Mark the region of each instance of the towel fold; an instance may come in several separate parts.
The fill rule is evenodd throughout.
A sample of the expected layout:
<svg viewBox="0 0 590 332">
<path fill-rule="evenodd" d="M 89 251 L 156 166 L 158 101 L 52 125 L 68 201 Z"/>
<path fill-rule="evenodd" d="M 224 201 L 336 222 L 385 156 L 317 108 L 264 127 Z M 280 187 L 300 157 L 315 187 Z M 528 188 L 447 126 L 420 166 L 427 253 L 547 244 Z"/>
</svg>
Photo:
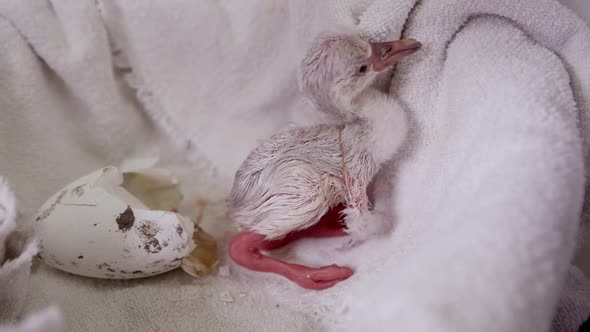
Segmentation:
<svg viewBox="0 0 590 332">
<path fill-rule="evenodd" d="M 15 322 L 23 309 L 28 291 L 28 285 L 31 263 L 33 257 L 37 252 L 37 244 L 34 238 L 24 230 L 17 228 L 16 220 L 17 216 L 16 200 L 14 194 L 9 187 L 5 179 L 0 176 L 0 282 L 2 286 L 0 288 L 0 322 Z"/>
</svg>

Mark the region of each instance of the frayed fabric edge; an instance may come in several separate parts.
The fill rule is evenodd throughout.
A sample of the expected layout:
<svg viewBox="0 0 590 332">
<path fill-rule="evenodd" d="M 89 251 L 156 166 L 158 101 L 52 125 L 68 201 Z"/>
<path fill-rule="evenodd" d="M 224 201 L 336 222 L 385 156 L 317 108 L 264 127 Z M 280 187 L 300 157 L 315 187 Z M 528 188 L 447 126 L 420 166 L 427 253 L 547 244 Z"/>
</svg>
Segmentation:
<svg viewBox="0 0 590 332">
<path fill-rule="evenodd" d="M 194 139 L 189 137 L 179 139 L 178 133 L 180 132 L 172 122 L 171 119 L 161 112 L 163 107 L 154 93 L 148 86 L 145 79 L 134 69 L 129 60 L 129 57 L 121 46 L 121 42 L 116 39 L 113 32 L 109 29 L 108 20 L 105 16 L 107 11 L 105 3 L 101 0 L 95 0 L 96 5 L 103 22 L 103 25 L 106 32 L 111 51 L 112 60 L 114 69 L 122 70 L 124 83 L 133 91 L 135 96 L 139 103 L 154 121 L 159 128 L 162 129 L 172 144 L 180 150 L 189 151 L 186 155 L 188 161 L 192 163 L 198 170 L 199 174 L 205 177 L 217 177 L 217 170 L 215 166 L 200 149 L 196 145 Z"/>
</svg>

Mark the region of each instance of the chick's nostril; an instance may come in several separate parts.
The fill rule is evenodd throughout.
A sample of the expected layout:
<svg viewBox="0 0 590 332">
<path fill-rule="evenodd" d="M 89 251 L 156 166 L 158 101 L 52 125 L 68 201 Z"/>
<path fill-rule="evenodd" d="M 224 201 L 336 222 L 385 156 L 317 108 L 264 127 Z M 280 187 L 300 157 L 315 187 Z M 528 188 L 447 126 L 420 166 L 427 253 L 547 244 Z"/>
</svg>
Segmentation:
<svg viewBox="0 0 590 332">
<path fill-rule="evenodd" d="M 383 49 L 382 48 L 381 54 L 381 58 L 383 59 L 390 53 L 392 49 L 391 46 L 389 46 L 387 47 Z"/>
</svg>

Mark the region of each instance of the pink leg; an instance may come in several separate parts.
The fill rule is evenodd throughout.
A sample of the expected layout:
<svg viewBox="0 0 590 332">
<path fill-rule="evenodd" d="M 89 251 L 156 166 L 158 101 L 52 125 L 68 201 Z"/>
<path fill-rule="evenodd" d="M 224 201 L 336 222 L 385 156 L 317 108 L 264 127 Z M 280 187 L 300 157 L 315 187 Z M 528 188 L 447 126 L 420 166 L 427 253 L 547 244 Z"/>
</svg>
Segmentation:
<svg viewBox="0 0 590 332">
<path fill-rule="evenodd" d="M 290 234 L 281 240 L 271 241 L 265 241 L 265 236 L 251 232 L 241 232 L 230 241 L 229 250 L 230 257 L 239 265 L 255 271 L 276 273 L 285 277 L 304 288 L 319 290 L 328 288 L 351 276 L 353 272 L 350 268 L 333 265 L 317 268 L 312 268 L 301 265 L 288 263 L 262 254 L 259 250 L 270 250 L 278 248 L 303 237 L 319 237 L 342 236 L 347 234 L 341 229 L 345 226 L 338 220 L 341 207 L 328 212 L 317 225 L 302 231 Z"/>
<path fill-rule="evenodd" d="M 347 234 L 343 229 L 345 228 L 345 224 L 341 220 L 340 213 L 344 208 L 344 206 L 340 205 L 330 210 L 322 217 L 318 223 L 310 227 L 310 228 L 295 232 L 289 234 L 282 239 L 269 241 L 264 241 L 257 247 L 261 250 L 271 250 L 283 247 L 299 239 L 307 237 L 333 237 L 346 236 Z"/>
</svg>

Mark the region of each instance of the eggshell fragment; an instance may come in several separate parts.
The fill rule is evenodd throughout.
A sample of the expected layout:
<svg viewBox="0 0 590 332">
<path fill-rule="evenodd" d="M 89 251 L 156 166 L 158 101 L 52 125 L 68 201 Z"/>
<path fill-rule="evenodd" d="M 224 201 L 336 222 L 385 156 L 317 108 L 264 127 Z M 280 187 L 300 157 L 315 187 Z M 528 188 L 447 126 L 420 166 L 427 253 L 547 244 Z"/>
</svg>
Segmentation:
<svg viewBox="0 0 590 332">
<path fill-rule="evenodd" d="M 196 247 L 182 260 L 181 268 L 190 275 L 196 277 L 200 277 L 209 274 L 214 269 L 218 262 L 218 250 L 216 241 L 213 237 L 202 230 L 197 226 L 195 226 L 195 230 L 193 234 L 193 242 L 196 243 Z"/>
<path fill-rule="evenodd" d="M 160 210 L 153 210 L 121 186 L 125 181 L 123 173 L 117 167 L 106 167 L 81 178 L 70 184 L 55 194 L 41 207 L 36 217 L 36 229 L 40 239 L 39 258 L 52 267 L 71 273 L 90 277 L 112 279 L 128 279 L 145 277 L 167 272 L 180 266 L 183 258 L 195 248 L 192 238 L 194 226 L 190 220 L 176 213 Z M 131 174 L 135 182 L 134 189 L 145 197 L 152 197 L 152 205 L 170 207 L 180 201 L 178 193 L 174 193 L 174 184 L 169 175 L 157 169 L 151 173 L 157 176 L 151 177 L 149 172 L 142 172 L 129 168 L 127 174 Z M 159 205 L 153 203 L 162 192 L 166 192 L 164 196 L 170 198 Z M 146 185 L 141 183 L 141 177 L 148 180 Z"/>
<path fill-rule="evenodd" d="M 122 185 L 125 189 L 152 210 L 164 210 L 169 211 L 177 208 L 180 204 L 183 197 L 177 187 L 178 183 L 176 180 L 172 171 L 164 168 L 156 168 L 157 158 L 146 159 L 131 159 L 124 161 L 120 168 L 125 180 Z"/>
</svg>

